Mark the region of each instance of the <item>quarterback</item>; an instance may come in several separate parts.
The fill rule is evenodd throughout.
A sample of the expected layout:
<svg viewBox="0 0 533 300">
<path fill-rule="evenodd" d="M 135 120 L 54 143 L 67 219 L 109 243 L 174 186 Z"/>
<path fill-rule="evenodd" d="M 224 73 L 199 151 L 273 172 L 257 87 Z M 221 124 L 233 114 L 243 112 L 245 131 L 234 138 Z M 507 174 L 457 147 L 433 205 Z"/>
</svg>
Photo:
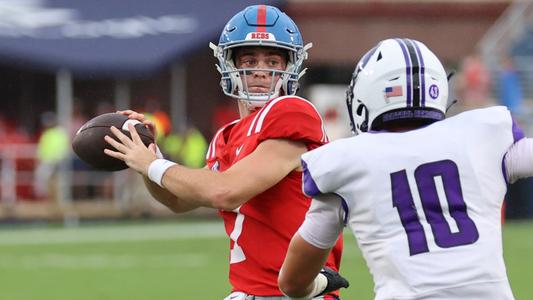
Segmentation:
<svg viewBox="0 0 533 300">
<path fill-rule="evenodd" d="M 301 191 L 302 177 L 300 154 L 325 144 L 328 140 L 323 127 L 322 119 L 310 102 L 294 95 L 298 88 L 298 80 L 303 74 L 302 65 L 307 56 L 308 45 L 304 45 L 298 28 L 288 16 L 275 7 L 263 5 L 249 6 L 234 16 L 223 29 L 218 45 L 210 44 L 218 61 L 217 69 L 221 74 L 221 85 L 224 93 L 237 100 L 241 118 L 220 128 L 211 141 L 207 154 L 207 166 L 203 169 L 191 169 L 157 157 L 155 145 L 144 146 L 133 131 L 131 140 L 118 131 L 114 131 L 120 142 L 109 137 L 105 139 L 118 151 L 106 151 L 110 156 L 118 158 L 143 175 L 148 189 L 155 198 L 175 212 L 184 212 L 200 206 L 217 208 L 224 221 L 225 229 L 229 238 L 229 279 L 232 286 L 231 294 L 226 298 L 234 300 L 254 299 L 273 300 L 286 298 L 278 288 L 277 278 L 291 238 L 302 223 L 312 200 Z M 306 295 L 307 299 L 338 299 L 338 287 L 328 279 L 337 279 L 342 249 L 342 239 L 338 239 L 325 262 L 326 269 L 316 276 L 315 290 Z M 141 114 L 131 111 L 123 111 L 131 118 L 150 124 Z"/>
</svg>

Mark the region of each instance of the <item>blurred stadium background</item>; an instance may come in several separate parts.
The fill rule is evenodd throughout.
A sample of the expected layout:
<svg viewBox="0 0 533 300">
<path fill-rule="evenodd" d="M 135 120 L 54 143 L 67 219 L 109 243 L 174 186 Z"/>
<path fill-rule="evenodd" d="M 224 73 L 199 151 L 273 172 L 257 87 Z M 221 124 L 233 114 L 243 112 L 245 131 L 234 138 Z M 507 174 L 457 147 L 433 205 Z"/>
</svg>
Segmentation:
<svg viewBox="0 0 533 300">
<path fill-rule="evenodd" d="M 313 101 L 324 117 L 329 134 L 334 139 L 349 135 L 344 104 L 344 91 L 358 58 L 380 40 L 389 37 L 406 37 L 423 41 L 441 57 L 448 71 L 453 72 L 451 100 L 459 100 L 450 110 L 450 114 L 473 108 L 499 104 L 507 105 L 528 136 L 533 136 L 533 2 L 529 0 L 307 0 L 268 1 L 162 0 L 143 1 L 123 0 L 92 1 L 74 0 L 0 0 L 0 186 L 0 273 L 1 299 L 187 299 L 221 299 L 228 293 L 227 274 L 227 244 L 221 224 L 213 210 L 203 209 L 184 215 L 174 215 L 150 198 L 137 175 L 128 170 L 114 173 L 95 172 L 78 160 L 70 149 L 70 140 L 81 124 L 100 113 L 129 108 L 148 113 L 158 124 L 158 143 L 167 156 L 193 167 L 200 167 L 205 149 L 217 126 L 236 117 L 235 103 L 222 94 L 208 42 L 217 42 L 222 27 L 233 14 L 248 5 L 259 3 L 275 4 L 285 11 L 297 22 L 306 42 L 313 42 L 300 94 Z M 509 187 L 506 199 L 505 255 L 516 299 L 533 299 L 533 289 L 527 281 L 533 267 L 533 180 L 523 180 Z M 346 299 L 372 299 L 371 278 L 351 236 L 347 240 L 343 272 L 353 284 L 344 295 Z"/>
</svg>

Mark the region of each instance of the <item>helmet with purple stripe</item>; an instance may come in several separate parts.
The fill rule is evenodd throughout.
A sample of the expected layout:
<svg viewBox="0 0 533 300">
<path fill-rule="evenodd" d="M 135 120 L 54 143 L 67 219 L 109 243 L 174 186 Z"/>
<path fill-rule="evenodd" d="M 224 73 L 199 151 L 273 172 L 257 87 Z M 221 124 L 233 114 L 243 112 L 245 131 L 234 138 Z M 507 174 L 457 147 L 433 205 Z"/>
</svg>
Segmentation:
<svg viewBox="0 0 533 300">
<path fill-rule="evenodd" d="M 364 55 L 358 63 L 352 76 L 346 99 L 351 122 L 352 132 L 359 133 L 374 130 L 381 130 L 387 123 L 409 120 L 416 120 L 427 124 L 436 121 L 444 119 L 448 98 L 448 85 L 447 76 L 442 64 L 435 54 L 419 41 L 408 39 L 388 39 L 382 41 Z"/>
<path fill-rule="evenodd" d="M 254 5 L 244 9 L 231 18 L 224 28 L 217 45 L 210 44 L 218 61 L 217 68 L 221 75 L 221 86 L 224 93 L 229 96 L 246 101 L 252 106 L 257 107 L 263 106 L 265 102 L 281 95 L 294 95 L 298 88 L 298 80 L 305 72 L 302 68 L 303 61 L 307 58 L 307 50 L 311 47 L 311 43 L 304 46 L 301 34 L 293 20 L 276 7 L 265 5 Z M 271 72 L 272 78 L 280 78 L 276 82 L 272 81 L 269 92 L 255 93 L 249 92 L 243 75 L 252 70 L 236 68 L 234 60 L 235 48 L 247 46 L 274 47 L 286 51 L 288 59 L 286 70 L 261 70 Z"/>
</svg>

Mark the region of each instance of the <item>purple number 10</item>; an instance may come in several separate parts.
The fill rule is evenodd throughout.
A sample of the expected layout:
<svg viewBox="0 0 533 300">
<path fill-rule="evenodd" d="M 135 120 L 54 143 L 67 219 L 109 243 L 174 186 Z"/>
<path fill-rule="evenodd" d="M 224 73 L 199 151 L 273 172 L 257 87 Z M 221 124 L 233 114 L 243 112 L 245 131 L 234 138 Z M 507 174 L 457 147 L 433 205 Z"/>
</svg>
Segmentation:
<svg viewBox="0 0 533 300">
<path fill-rule="evenodd" d="M 448 160 L 442 160 L 421 165 L 416 168 L 414 175 L 423 210 L 427 221 L 430 225 L 437 247 L 446 248 L 471 244 L 477 241 L 479 237 L 478 231 L 472 219 L 468 216 L 466 204 L 463 198 L 458 168 L 454 161 Z M 411 256 L 429 251 L 426 236 L 415 207 L 408 180 L 406 170 L 390 173 L 392 190 L 393 206 L 397 208 L 402 224 L 406 232 Z M 450 216 L 454 219 L 457 225 L 458 231 L 453 233 L 444 216 L 435 182 L 437 175 L 441 178 Z"/>
</svg>

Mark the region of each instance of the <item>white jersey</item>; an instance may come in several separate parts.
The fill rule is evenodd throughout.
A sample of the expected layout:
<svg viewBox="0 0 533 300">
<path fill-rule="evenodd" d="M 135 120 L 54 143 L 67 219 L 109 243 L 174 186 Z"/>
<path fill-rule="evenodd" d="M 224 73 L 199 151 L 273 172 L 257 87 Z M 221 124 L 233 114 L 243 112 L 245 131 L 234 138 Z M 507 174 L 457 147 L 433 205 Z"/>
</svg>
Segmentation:
<svg viewBox="0 0 533 300">
<path fill-rule="evenodd" d="M 305 193 L 318 199 L 325 199 L 324 194 L 335 194 L 342 198 L 342 206 L 346 213 L 346 223 L 354 233 L 374 280 L 376 299 L 496 299 L 501 300 L 514 299 L 508 281 L 502 253 L 501 208 L 507 185 L 503 169 L 503 159 L 506 152 L 523 134 L 514 123 L 507 109 L 502 106 L 469 111 L 420 129 L 402 133 L 366 133 L 350 138 L 335 141 L 303 155 Z M 307 220 L 299 231 L 305 240 L 313 238 L 312 228 L 305 228 Z"/>
</svg>

